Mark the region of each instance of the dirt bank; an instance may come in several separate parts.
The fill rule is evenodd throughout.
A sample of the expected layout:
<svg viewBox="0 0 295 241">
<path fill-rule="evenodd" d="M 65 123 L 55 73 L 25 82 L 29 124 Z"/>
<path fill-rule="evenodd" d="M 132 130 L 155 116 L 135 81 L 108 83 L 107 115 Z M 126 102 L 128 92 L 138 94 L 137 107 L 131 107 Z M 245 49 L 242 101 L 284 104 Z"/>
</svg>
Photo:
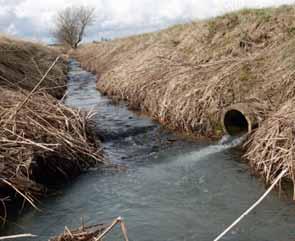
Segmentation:
<svg viewBox="0 0 295 241">
<path fill-rule="evenodd" d="M 91 113 L 86 113 L 66 107 L 55 97 L 60 98 L 65 94 L 66 86 L 66 60 L 60 59 L 47 76 L 40 87 L 34 93 L 30 93 L 55 60 L 61 53 L 53 49 L 48 48 L 42 45 L 25 42 L 4 37 L 0 37 L 0 159 L 0 203 L 0 217 L 6 217 L 6 205 L 17 199 L 22 199 L 34 206 L 36 201 L 47 192 L 47 187 L 77 176 L 85 169 L 95 166 L 103 162 L 102 154 L 98 144 L 93 137 L 88 127 L 91 120 Z"/>
<path fill-rule="evenodd" d="M 74 54 L 88 70 L 96 72 L 99 78 L 96 88 L 113 97 L 128 101 L 131 107 L 147 113 L 156 120 L 170 128 L 204 136 L 221 136 L 223 132 L 221 121 L 224 110 L 236 103 L 244 103 L 260 107 L 257 118 L 258 130 L 253 132 L 246 150 L 248 159 L 266 179 L 271 182 L 270 176 L 276 176 L 280 170 L 285 167 L 289 169 L 288 177 L 294 181 L 293 172 L 293 161 L 287 155 L 294 152 L 293 148 L 286 146 L 287 150 L 278 156 L 267 156 L 263 154 L 271 145 L 265 146 L 265 138 L 267 138 L 267 123 L 279 109 L 294 97 L 295 31 L 295 10 L 293 6 L 284 6 L 276 9 L 244 10 L 212 19 L 173 27 L 163 31 L 106 42 L 101 42 L 85 45 Z M 282 125 L 279 131 L 274 132 L 272 138 L 280 138 L 281 128 L 287 128 L 291 125 Z M 270 140 L 272 145 L 272 153 L 276 153 L 276 147 L 282 143 Z M 290 141 L 289 137 L 294 137 L 294 133 L 289 132 L 291 136 L 282 137 Z M 264 163 L 269 163 L 270 167 L 265 168 Z M 255 147 L 260 148 L 261 152 L 256 152 Z M 279 164 L 273 168 L 274 161 Z M 286 114 L 287 119 L 292 115 Z"/>
</svg>

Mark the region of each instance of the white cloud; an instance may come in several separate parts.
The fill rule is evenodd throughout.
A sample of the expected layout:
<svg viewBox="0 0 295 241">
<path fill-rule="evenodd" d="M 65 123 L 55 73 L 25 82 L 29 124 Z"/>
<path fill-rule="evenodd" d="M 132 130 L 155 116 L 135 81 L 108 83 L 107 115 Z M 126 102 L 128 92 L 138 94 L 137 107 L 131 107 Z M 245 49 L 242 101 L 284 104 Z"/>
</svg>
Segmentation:
<svg viewBox="0 0 295 241">
<path fill-rule="evenodd" d="M 12 22 L 7 28 L 7 30 L 6 30 L 9 35 L 17 35 L 18 33 L 18 32 L 14 24 Z"/>
<path fill-rule="evenodd" d="M 58 10 L 71 5 L 88 5 L 96 7 L 97 23 L 89 29 L 90 39 L 94 39 L 102 36 L 111 37 L 120 36 L 159 29 L 175 23 L 187 21 L 193 19 L 201 19 L 213 16 L 245 7 L 261 7 L 294 3 L 294 0 L 82 0 L 0 0 L 0 31 L 13 33 L 27 37 L 48 39 L 54 16 Z"/>
</svg>

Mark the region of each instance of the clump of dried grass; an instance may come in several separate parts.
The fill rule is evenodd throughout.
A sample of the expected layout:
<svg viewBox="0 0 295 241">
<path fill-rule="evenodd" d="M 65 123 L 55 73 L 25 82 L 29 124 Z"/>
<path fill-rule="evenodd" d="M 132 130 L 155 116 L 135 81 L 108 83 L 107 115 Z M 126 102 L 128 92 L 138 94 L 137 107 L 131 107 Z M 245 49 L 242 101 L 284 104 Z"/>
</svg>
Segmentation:
<svg viewBox="0 0 295 241">
<path fill-rule="evenodd" d="M 125 241 L 129 240 L 127 232 L 127 228 L 125 223 L 122 217 L 117 217 L 119 218 L 114 219 L 112 223 L 108 225 L 102 224 L 100 224 L 92 226 L 85 227 L 84 224 L 79 229 L 71 231 L 66 226 L 64 234 L 61 235 L 55 238 L 48 240 L 51 241 L 79 241 L 77 240 L 86 241 L 100 241 L 105 239 L 106 235 L 107 235 L 114 229 L 116 225 L 120 225 L 121 230 Z"/>
<path fill-rule="evenodd" d="M 78 229 L 74 230 L 69 230 L 66 226 L 64 233 L 60 235 L 57 237 L 51 239 L 48 241 L 92 241 L 102 233 L 107 227 L 107 225 L 101 224 L 97 224 L 99 225 L 94 225 L 85 227 L 83 226 Z"/>
<path fill-rule="evenodd" d="M 91 114 L 84 113 L 77 110 L 70 109 L 48 94 L 42 92 L 35 94 L 19 109 L 20 104 L 27 98 L 28 94 L 26 91 L 21 92 L 7 89 L 0 87 L 0 164 L 0 187 L 11 189 L 23 194 L 26 198 L 32 202 L 44 194 L 45 187 L 37 181 L 50 183 L 51 180 L 46 179 L 62 177 L 66 179 L 77 175 L 84 169 L 96 166 L 103 162 L 102 154 L 98 144 L 92 139 L 87 126 L 91 118 Z"/>
<path fill-rule="evenodd" d="M 0 41 L 0 158 L 0 214 L 4 223 L 7 216 L 6 205 L 18 198 L 22 198 L 36 208 L 35 202 L 47 192 L 48 185 L 55 184 L 76 177 L 84 170 L 104 163 L 99 141 L 96 141 L 89 128 L 91 121 L 92 113 L 86 113 L 66 107 L 61 101 L 55 99 L 63 97 L 66 87 L 66 61 L 59 57 L 60 52 L 42 45 L 16 40 L 1 36 Z"/>
<path fill-rule="evenodd" d="M 256 170 L 259 175 L 265 177 L 267 184 L 271 184 L 276 177 L 280 174 L 282 170 L 288 170 L 287 177 L 293 182 L 294 188 L 294 201 L 295 199 L 295 141 L 295 100 L 293 97 L 292 99 L 283 104 L 279 110 L 271 114 L 251 136 L 245 146 L 247 150 L 245 156 L 249 161 L 254 170 Z"/>
</svg>

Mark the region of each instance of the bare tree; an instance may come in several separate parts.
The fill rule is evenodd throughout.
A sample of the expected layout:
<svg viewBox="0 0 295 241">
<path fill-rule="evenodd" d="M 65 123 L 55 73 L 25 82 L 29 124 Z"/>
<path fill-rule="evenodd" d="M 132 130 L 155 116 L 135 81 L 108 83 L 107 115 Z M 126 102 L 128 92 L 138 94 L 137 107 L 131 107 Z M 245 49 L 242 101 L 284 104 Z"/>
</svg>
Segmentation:
<svg viewBox="0 0 295 241">
<path fill-rule="evenodd" d="M 86 28 L 94 23 L 95 19 L 94 11 L 95 13 L 95 8 L 81 6 L 79 7 L 68 7 L 62 10 L 57 14 L 55 22 L 55 28 L 53 34 L 56 40 L 60 43 L 68 45 L 73 48 L 77 48 L 79 44 L 83 39 L 85 32 Z"/>
</svg>

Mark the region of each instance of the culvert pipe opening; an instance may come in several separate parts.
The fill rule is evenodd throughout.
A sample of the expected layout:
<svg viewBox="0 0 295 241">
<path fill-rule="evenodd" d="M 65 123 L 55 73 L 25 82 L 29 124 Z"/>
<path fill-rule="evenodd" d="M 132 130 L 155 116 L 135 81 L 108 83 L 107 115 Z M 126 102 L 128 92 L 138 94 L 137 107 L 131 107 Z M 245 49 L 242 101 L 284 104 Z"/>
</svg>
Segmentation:
<svg viewBox="0 0 295 241">
<path fill-rule="evenodd" d="M 249 128 L 249 124 L 247 119 L 242 112 L 233 109 L 226 112 L 223 120 L 224 124 L 225 131 L 230 135 L 234 136 L 249 132 L 251 128 Z"/>
<path fill-rule="evenodd" d="M 239 103 L 233 105 L 228 108 L 223 112 L 223 116 L 221 121 L 222 123 L 224 132 L 232 136 L 239 136 L 243 134 L 249 133 L 253 130 L 258 127 L 259 120 L 261 120 L 261 117 L 259 115 L 259 109 L 255 103 Z"/>
<path fill-rule="evenodd" d="M 240 135 L 252 132 L 252 130 L 258 127 L 259 119 L 260 121 L 261 117 L 259 117 L 259 110 L 256 103 L 239 103 L 233 105 L 228 108 L 223 112 L 223 116 L 221 122 L 222 122 L 224 131 L 228 134 L 234 136 Z"/>
</svg>

